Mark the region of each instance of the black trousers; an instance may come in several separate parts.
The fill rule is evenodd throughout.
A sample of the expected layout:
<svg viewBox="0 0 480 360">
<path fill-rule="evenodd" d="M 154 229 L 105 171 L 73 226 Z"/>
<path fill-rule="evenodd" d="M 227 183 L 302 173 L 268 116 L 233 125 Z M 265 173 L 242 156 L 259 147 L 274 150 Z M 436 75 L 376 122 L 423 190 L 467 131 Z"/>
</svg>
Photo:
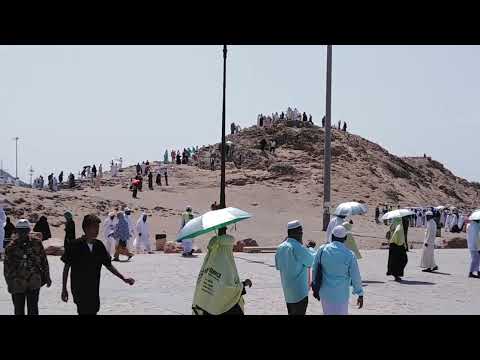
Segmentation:
<svg viewBox="0 0 480 360">
<path fill-rule="evenodd" d="M 12 299 L 14 306 L 14 315 L 25 315 L 25 302 L 27 302 L 27 311 L 28 315 L 39 315 L 38 304 L 39 298 L 39 294 L 40 288 L 35 290 L 31 290 L 24 293 L 18 293 L 12 294 Z"/>
<path fill-rule="evenodd" d="M 307 308 L 308 304 L 308 296 L 299 302 L 295 303 L 287 303 L 288 316 L 289 315 L 305 315 L 306 313 Z"/>
<path fill-rule="evenodd" d="M 99 310 L 99 306 L 96 304 L 88 304 L 77 303 L 77 311 L 78 315 L 97 315 L 97 314 Z"/>
</svg>

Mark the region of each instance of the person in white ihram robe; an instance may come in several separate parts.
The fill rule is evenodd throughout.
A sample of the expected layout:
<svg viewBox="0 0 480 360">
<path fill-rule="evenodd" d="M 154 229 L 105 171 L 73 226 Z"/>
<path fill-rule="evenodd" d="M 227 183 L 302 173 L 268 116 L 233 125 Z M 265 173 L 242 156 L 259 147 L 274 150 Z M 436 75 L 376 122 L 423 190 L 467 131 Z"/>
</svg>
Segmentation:
<svg viewBox="0 0 480 360">
<path fill-rule="evenodd" d="M 125 219 L 128 225 L 129 229 L 130 237 L 127 243 L 127 247 L 129 251 L 132 251 L 134 247 L 133 245 L 135 234 L 135 230 L 132 219 L 131 210 L 127 208 L 125 211 Z"/>
<path fill-rule="evenodd" d="M 432 212 L 428 211 L 426 214 L 427 220 L 427 224 L 425 233 L 423 253 L 421 259 L 420 267 L 425 269 L 421 271 L 427 272 L 431 272 L 439 269 L 435 262 L 434 257 L 435 240 L 437 228 L 436 222 L 434 221 Z"/>
<path fill-rule="evenodd" d="M 459 214 L 458 223 L 458 227 L 460 231 L 461 231 L 464 225 L 465 218 L 464 217 L 463 213 L 461 213 Z"/>
<path fill-rule="evenodd" d="M 450 222 L 449 226 L 450 230 L 452 229 L 455 224 L 456 226 L 458 222 L 458 218 L 456 213 L 454 213 L 451 215 Z"/>
<path fill-rule="evenodd" d="M 330 243 L 332 240 L 332 233 L 334 228 L 339 225 L 342 225 L 345 221 L 346 216 L 339 215 L 335 215 L 330 221 L 327 228 L 326 233 L 326 243 Z"/>
<path fill-rule="evenodd" d="M 416 219 L 416 227 L 421 227 L 422 225 L 422 220 L 421 213 L 419 212 L 417 212 Z"/>
<path fill-rule="evenodd" d="M 98 176 L 99 178 L 103 178 L 103 169 L 102 164 L 100 164 L 98 170 Z"/>
<path fill-rule="evenodd" d="M 137 236 L 135 240 L 135 244 L 136 254 L 141 253 L 144 249 L 150 254 L 152 254 L 151 248 L 150 237 L 150 232 L 149 225 L 147 221 L 148 216 L 144 212 L 137 222 L 136 227 Z"/>
<path fill-rule="evenodd" d="M 451 214 L 449 213 L 447 213 L 445 220 L 445 231 L 448 232 L 450 231 L 450 226 Z"/>
<path fill-rule="evenodd" d="M 114 212 L 110 212 L 107 217 L 104 221 L 103 225 L 104 243 L 108 253 L 112 256 L 115 252 L 116 241 L 113 237 L 118 220 Z"/>
<path fill-rule="evenodd" d="M 446 213 L 447 212 L 443 211 L 441 213 L 440 221 L 440 225 L 444 227 L 445 225 L 446 217 Z"/>
</svg>

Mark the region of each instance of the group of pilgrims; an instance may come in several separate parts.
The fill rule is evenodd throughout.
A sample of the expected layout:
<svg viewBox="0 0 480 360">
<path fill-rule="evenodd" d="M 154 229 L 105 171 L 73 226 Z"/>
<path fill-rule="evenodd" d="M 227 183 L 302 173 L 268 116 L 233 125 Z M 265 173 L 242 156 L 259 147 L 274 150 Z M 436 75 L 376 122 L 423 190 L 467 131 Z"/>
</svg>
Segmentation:
<svg viewBox="0 0 480 360">
<path fill-rule="evenodd" d="M 313 124 L 312 114 L 308 115 L 305 112 L 301 113 L 296 107 L 293 109 L 289 106 L 285 112 L 282 111 L 279 115 L 278 112 L 272 113 L 271 115 L 267 115 L 259 114 L 257 117 L 257 127 L 270 127 L 277 123 L 284 121 L 298 121 L 307 122 Z"/>
</svg>

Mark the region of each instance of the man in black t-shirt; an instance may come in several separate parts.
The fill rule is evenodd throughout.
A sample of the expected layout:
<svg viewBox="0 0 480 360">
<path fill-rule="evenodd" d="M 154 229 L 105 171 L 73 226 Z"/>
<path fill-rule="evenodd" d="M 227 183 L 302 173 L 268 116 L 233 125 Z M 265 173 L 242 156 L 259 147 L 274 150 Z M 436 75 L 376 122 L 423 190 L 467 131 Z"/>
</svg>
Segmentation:
<svg viewBox="0 0 480 360">
<path fill-rule="evenodd" d="M 61 297 L 64 302 L 68 301 L 67 281 L 70 268 L 72 269 L 71 276 L 71 290 L 74 302 L 77 306 L 78 315 L 96 315 L 100 308 L 100 298 L 99 294 L 101 270 L 103 264 L 109 271 L 129 285 L 134 285 L 134 279 L 124 277 L 111 263 L 111 258 L 102 242 L 97 239 L 101 221 L 96 215 L 86 215 L 83 220 L 82 227 L 84 231 L 85 235 L 80 238 L 73 241 L 65 248 L 65 252 L 61 259 L 65 264 L 63 272 L 63 285 Z"/>
</svg>

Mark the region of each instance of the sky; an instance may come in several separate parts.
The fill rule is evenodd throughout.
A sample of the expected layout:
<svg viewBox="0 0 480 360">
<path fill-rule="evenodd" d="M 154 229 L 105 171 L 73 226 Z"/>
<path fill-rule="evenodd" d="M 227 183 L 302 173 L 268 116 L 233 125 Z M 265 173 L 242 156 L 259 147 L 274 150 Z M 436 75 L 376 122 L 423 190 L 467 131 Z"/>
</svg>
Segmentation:
<svg viewBox="0 0 480 360">
<path fill-rule="evenodd" d="M 125 164 L 162 159 L 166 149 L 212 144 L 220 141 L 222 104 L 222 46 L 0 46 L 0 159 L 5 170 L 15 175 L 15 143 L 12 138 L 18 136 L 19 177 L 29 182 L 28 171 L 32 165 L 36 175 L 73 171 L 76 175 L 82 166 L 103 163 L 104 170 L 113 158 L 123 157 Z M 478 143 L 480 108 L 479 104 L 480 84 L 480 46 L 333 46 L 332 107 L 332 123 L 347 120 L 349 131 L 379 144 L 397 156 L 421 156 L 425 153 L 443 164 L 457 175 L 472 181 L 480 181 L 480 167 L 474 165 L 480 154 Z M 325 110 L 326 46 L 236 46 L 231 44 L 228 48 L 226 104 L 227 132 L 232 121 L 244 127 L 255 125 L 258 113 L 284 112 L 289 105 L 312 115 L 314 122 L 319 123 Z"/>
</svg>

